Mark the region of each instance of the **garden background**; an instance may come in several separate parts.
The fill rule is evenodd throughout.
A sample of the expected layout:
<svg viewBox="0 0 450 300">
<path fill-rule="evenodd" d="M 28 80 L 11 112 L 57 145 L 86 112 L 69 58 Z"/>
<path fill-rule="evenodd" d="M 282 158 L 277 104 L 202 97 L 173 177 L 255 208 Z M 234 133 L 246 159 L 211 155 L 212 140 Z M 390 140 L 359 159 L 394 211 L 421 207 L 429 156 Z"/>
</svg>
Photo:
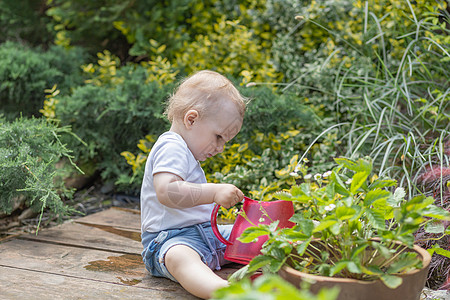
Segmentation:
<svg viewBox="0 0 450 300">
<path fill-rule="evenodd" d="M 439 205 L 449 210 L 450 192 L 450 67 L 449 6 L 447 1 L 371 0 L 367 1 L 241 0 L 224 1 L 88 0 L 1 0 L 0 12 L 0 212 L 7 223 L 15 222 L 27 207 L 38 216 L 36 222 L 46 223 L 75 214 L 82 208 L 73 198 L 94 186 L 110 196 L 125 195 L 132 199 L 138 198 L 146 157 L 158 135 L 168 129 L 169 124 L 163 115 L 165 102 L 180 79 L 198 70 L 209 69 L 223 73 L 237 85 L 242 94 L 251 99 L 241 132 L 227 146 L 224 152 L 202 164 L 209 181 L 233 183 L 253 199 L 270 200 L 273 193 L 311 176 L 318 178 L 334 166 L 333 158 L 341 156 L 356 158 L 370 156 L 379 177 L 388 176 L 396 179 L 410 197 L 423 193 L 434 197 Z M 425 246 L 449 250 L 448 236 Z M 434 274 L 448 274 L 449 262 L 434 265 Z M 436 275 L 430 287 L 439 286 L 446 278 Z M 231 210 L 222 212 L 227 218 L 235 213 Z M 49 217 L 42 219 L 44 211 Z"/>
</svg>

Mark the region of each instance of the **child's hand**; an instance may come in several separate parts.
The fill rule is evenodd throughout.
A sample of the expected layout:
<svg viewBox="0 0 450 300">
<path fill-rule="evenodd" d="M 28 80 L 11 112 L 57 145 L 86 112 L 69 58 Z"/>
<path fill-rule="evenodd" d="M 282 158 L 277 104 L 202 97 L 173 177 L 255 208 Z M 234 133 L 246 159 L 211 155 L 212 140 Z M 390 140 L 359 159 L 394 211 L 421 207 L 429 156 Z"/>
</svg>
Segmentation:
<svg viewBox="0 0 450 300">
<path fill-rule="evenodd" d="M 235 205 L 239 202 L 243 200 L 244 196 L 243 192 L 240 190 L 235 186 L 231 184 L 216 184 L 215 194 L 214 195 L 213 202 L 214 202 L 228 209 L 229 208 Z"/>
</svg>

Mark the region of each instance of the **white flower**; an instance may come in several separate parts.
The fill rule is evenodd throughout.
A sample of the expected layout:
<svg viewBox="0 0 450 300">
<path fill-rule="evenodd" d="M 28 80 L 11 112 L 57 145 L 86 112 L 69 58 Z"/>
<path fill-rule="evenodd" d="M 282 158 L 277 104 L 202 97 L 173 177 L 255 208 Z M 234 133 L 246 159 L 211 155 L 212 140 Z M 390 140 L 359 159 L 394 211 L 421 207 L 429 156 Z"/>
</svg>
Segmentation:
<svg viewBox="0 0 450 300">
<path fill-rule="evenodd" d="M 261 223 L 265 221 L 265 218 L 261 217 L 259 220 L 260 224 Z"/>
<path fill-rule="evenodd" d="M 318 226 L 320 223 L 320 222 L 316 220 L 312 220 L 312 221 L 314 225 L 314 226 Z"/>
<path fill-rule="evenodd" d="M 332 171 L 328 171 L 322 174 L 323 179 L 324 178 L 325 178 L 329 177 L 332 173 Z"/>
<path fill-rule="evenodd" d="M 325 210 L 327 211 L 331 211 L 337 206 L 334 204 L 329 204 L 329 205 L 324 207 Z"/>
<path fill-rule="evenodd" d="M 295 177 L 297 177 L 298 176 L 297 172 L 292 172 L 291 171 L 290 176 Z"/>
<path fill-rule="evenodd" d="M 303 162 L 307 163 L 308 162 L 309 162 L 308 158 L 304 157 L 306 158 L 303 158 Z"/>
<path fill-rule="evenodd" d="M 352 183 L 352 178 L 349 179 L 344 183 L 348 185 Z"/>
<path fill-rule="evenodd" d="M 317 182 L 320 178 L 321 180 L 322 175 L 319 173 L 318 173 L 314 175 L 314 178 Z"/>
<path fill-rule="evenodd" d="M 312 177 L 312 175 L 310 174 L 308 174 L 304 176 L 305 181 L 306 180 L 310 180 Z"/>
</svg>

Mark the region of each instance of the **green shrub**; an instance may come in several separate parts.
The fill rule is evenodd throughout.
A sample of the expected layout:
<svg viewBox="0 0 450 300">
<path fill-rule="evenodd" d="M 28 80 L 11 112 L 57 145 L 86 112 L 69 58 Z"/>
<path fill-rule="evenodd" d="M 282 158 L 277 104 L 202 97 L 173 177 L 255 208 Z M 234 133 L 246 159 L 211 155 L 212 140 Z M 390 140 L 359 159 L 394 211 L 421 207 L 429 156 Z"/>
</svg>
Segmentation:
<svg viewBox="0 0 450 300">
<path fill-rule="evenodd" d="M 19 42 L 25 42 L 33 46 L 44 45 L 51 43 L 54 37 L 54 33 L 48 25 L 51 20 L 45 13 L 46 4 L 47 0 L 23 0 L 19 1 L 2 1 L 2 5 L 0 5 L 0 44 L 8 40 Z"/>
<path fill-rule="evenodd" d="M 88 146 L 84 146 L 77 140 L 73 139 L 67 142 L 73 150 L 77 161 L 85 162 L 90 161 L 94 162 L 101 173 L 103 179 L 115 182 L 121 173 L 129 172 L 125 161 L 119 154 L 126 150 L 133 149 L 140 139 L 148 133 L 159 133 L 168 128 L 168 122 L 163 118 L 164 102 L 174 87 L 169 84 L 162 87 L 155 81 L 145 83 L 149 75 L 147 68 L 139 66 L 130 65 L 119 69 L 115 77 L 123 80 L 112 84 L 106 83 L 100 86 L 89 84 L 75 88 L 72 94 L 68 95 L 58 96 L 55 108 L 56 119 L 60 120 L 61 126 L 70 125 L 74 133 L 78 135 Z"/>
<path fill-rule="evenodd" d="M 82 81 L 80 65 L 83 59 L 83 53 L 79 50 L 68 51 L 58 47 L 52 47 L 47 51 L 43 51 L 38 48 L 32 49 L 17 43 L 7 42 L 0 45 L 0 112 L 4 113 L 10 120 L 20 115 L 27 116 L 38 115 L 44 99 L 44 89 L 49 88 L 57 84 L 62 91 L 67 91 L 70 87 L 81 83 Z"/>
<path fill-rule="evenodd" d="M 227 2 L 212 0 L 205 1 L 195 0 L 166 1 L 148 0 L 135 1 L 131 0 L 120 1 L 116 0 L 100 1 L 78 0 L 51 0 L 49 4 L 48 15 L 53 18 L 53 23 L 57 32 L 56 43 L 67 46 L 72 45 L 83 45 L 89 48 L 93 53 L 107 49 L 124 60 L 127 54 L 144 58 L 151 58 L 154 53 L 155 46 L 152 40 L 165 47 L 165 55 L 172 63 L 175 57 L 175 53 L 180 53 L 184 42 L 195 38 L 196 34 L 207 34 L 212 31 L 213 24 L 224 15 L 230 20 L 241 18 L 246 27 L 255 21 L 251 16 L 258 9 L 264 5 L 265 0 L 244 0 Z M 259 24 L 253 24 L 256 31 L 261 34 L 268 28 Z"/>
<path fill-rule="evenodd" d="M 61 141 L 62 135 L 71 134 L 69 127 L 59 127 L 42 119 L 31 119 L 21 118 L 11 122 L 0 120 L 0 211 L 7 214 L 12 213 L 14 199 L 20 196 L 24 196 L 27 204 L 37 211 L 43 212 L 47 208 L 60 219 L 72 210 L 64 204 L 63 200 L 72 196 L 72 191 L 65 188 L 64 183 L 61 179 L 61 173 L 64 169 L 56 169 L 56 163 L 65 158 L 71 160 L 71 152 Z M 70 167 L 75 165 L 65 164 Z"/>
<path fill-rule="evenodd" d="M 244 83 L 251 81 L 271 81 L 282 76 L 276 73 L 272 64 L 269 51 L 273 34 L 271 28 L 266 24 L 258 22 L 255 16 L 264 6 L 266 0 L 243 0 L 228 2 L 212 0 L 205 1 L 195 0 L 182 0 L 175 2 L 164 2 L 153 0 L 135 1 L 131 0 L 121 1 L 114 0 L 104 1 L 80 1 L 52 0 L 47 13 L 53 20 L 57 33 L 55 43 L 63 46 L 82 45 L 92 53 L 106 49 L 124 61 L 153 61 L 160 57 L 165 58 L 186 74 L 203 69 L 211 69 L 237 77 L 244 77 Z"/>
<path fill-rule="evenodd" d="M 281 94 L 264 85 L 254 86 L 255 87 L 240 88 L 241 93 L 250 98 L 250 102 L 245 113 L 244 123 L 239 133 L 235 139 L 238 142 L 245 143 L 257 132 L 261 132 L 277 134 L 293 128 L 316 126 L 320 121 L 306 104 L 303 98 L 288 92 Z M 250 148 L 254 150 L 250 144 Z"/>
<path fill-rule="evenodd" d="M 241 24 L 238 20 L 233 21 L 227 20 L 224 15 L 213 27 L 210 31 L 196 35 L 193 41 L 185 42 L 182 49 L 176 54 L 177 58 L 176 62 L 179 67 L 185 70 L 186 74 L 203 69 L 213 69 L 221 73 L 236 77 L 244 77 L 243 84 L 247 83 L 251 81 L 262 82 L 273 82 L 276 78 L 280 78 L 281 74 L 277 74 L 273 66 L 270 61 L 270 54 L 267 48 L 263 48 L 256 34 L 249 28 Z"/>
</svg>

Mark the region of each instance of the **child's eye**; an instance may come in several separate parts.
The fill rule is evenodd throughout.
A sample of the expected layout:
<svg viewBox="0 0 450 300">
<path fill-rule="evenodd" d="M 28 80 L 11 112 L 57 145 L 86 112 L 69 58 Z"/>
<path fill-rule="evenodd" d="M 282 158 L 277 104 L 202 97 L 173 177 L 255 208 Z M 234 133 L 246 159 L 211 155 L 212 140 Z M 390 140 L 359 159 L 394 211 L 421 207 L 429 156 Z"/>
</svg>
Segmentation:
<svg viewBox="0 0 450 300">
<path fill-rule="evenodd" d="M 216 135 L 216 136 L 218 140 L 222 139 L 222 136 L 220 135 Z"/>
</svg>

